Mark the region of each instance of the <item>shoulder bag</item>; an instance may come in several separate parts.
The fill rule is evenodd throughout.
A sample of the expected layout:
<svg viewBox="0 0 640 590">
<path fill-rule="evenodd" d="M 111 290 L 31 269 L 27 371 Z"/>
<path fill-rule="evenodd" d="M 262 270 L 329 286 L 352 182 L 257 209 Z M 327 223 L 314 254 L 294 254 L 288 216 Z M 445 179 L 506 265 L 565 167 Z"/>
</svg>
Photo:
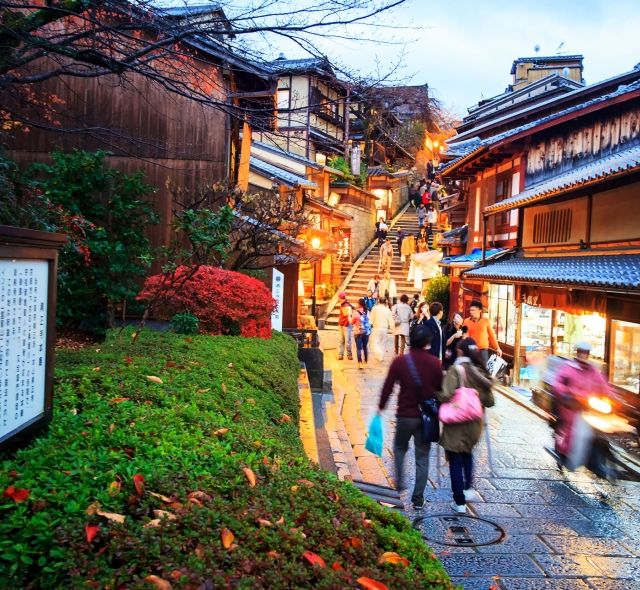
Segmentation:
<svg viewBox="0 0 640 590">
<path fill-rule="evenodd" d="M 421 431 L 423 443 L 439 442 L 440 430 L 438 416 L 438 403 L 436 399 L 422 400 L 419 404 L 419 408 L 421 416 Z M 422 383 L 415 365 L 410 353 L 405 356 L 409 371 L 414 381 L 422 391 Z"/>
<path fill-rule="evenodd" d="M 459 424 L 474 421 L 483 417 L 483 407 L 477 390 L 473 388 L 465 386 L 466 377 L 466 373 L 464 369 L 461 365 L 453 365 L 460 375 L 460 385 L 455 391 L 450 401 L 441 404 L 439 410 L 439 419 L 444 424 Z"/>
</svg>

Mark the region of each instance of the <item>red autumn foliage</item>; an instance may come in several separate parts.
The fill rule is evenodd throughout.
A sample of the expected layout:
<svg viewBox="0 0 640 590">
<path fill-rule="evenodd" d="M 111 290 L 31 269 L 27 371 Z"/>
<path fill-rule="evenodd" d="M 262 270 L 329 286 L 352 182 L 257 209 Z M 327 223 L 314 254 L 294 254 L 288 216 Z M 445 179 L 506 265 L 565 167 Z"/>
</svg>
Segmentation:
<svg viewBox="0 0 640 590">
<path fill-rule="evenodd" d="M 138 496 L 142 496 L 142 495 L 144 491 L 144 478 L 143 476 L 139 474 L 135 474 L 134 476 L 133 474 L 133 482 Z"/>
<path fill-rule="evenodd" d="M 18 488 L 12 485 L 6 488 L 3 494 L 4 497 L 8 497 L 14 500 L 14 502 L 19 503 L 25 502 L 28 498 L 30 494 L 30 490 Z"/>
<path fill-rule="evenodd" d="M 86 524 L 85 527 L 85 535 L 88 542 L 91 543 L 100 530 L 100 527 L 96 525 L 92 525 Z"/>
<path fill-rule="evenodd" d="M 269 290 L 262 282 L 243 274 L 212 266 L 202 266 L 189 278 L 190 269 L 181 265 L 172 275 L 153 275 L 146 280 L 138 299 L 156 301 L 154 308 L 157 316 L 168 320 L 178 313 L 191 312 L 198 318 L 201 331 L 215 335 L 230 334 L 267 339 L 271 337 L 271 315 L 276 304 Z"/>
</svg>

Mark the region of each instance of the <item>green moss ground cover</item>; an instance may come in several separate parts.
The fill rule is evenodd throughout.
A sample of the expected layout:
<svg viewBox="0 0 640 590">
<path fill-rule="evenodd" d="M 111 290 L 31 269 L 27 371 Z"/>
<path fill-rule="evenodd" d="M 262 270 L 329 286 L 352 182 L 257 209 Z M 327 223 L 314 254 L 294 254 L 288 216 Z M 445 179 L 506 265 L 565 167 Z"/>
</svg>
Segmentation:
<svg viewBox="0 0 640 590">
<path fill-rule="evenodd" d="M 49 432 L 13 456 L 0 456 L 0 588 L 150 588 L 235 589 L 452 588 L 441 565 L 404 518 L 384 509 L 361 495 L 355 488 L 318 469 L 305 459 L 297 428 L 298 406 L 296 349 L 292 339 L 278 334 L 271 340 L 145 333 L 133 344 L 127 331 L 92 349 L 58 352 L 55 385 L 55 415 Z M 363 577 L 385 584 L 376 588 Z"/>
</svg>

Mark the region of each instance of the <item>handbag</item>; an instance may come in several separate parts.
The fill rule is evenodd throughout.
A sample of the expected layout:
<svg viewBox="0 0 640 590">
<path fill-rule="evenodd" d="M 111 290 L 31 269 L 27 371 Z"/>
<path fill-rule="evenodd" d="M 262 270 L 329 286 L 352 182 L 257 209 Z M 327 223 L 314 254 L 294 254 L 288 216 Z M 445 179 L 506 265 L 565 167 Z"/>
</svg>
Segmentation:
<svg viewBox="0 0 640 590">
<path fill-rule="evenodd" d="M 439 419 L 444 424 L 459 424 L 474 421 L 483 417 L 483 406 L 476 389 L 465 386 L 466 377 L 464 369 L 459 365 L 454 365 L 459 372 L 461 380 L 461 384 L 455 391 L 450 401 L 441 404 L 439 410 Z"/>
<path fill-rule="evenodd" d="M 370 423 L 368 435 L 365 445 L 365 449 L 379 456 L 382 456 L 383 438 L 383 430 L 382 419 L 379 414 L 375 414 Z"/>
<path fill-rule="evenodd" d="M 419 407 L 421 418 L 421 434 L 423 443 L 439 442 L 440 430 L 438 415 L 438 403 L 435 398 L 423 400 L 419 403 Z M 412 377 L 422 390 L 422 383 L 413 360 L 410 354 L 406 356 L 407 364 Z"/>
</svg>

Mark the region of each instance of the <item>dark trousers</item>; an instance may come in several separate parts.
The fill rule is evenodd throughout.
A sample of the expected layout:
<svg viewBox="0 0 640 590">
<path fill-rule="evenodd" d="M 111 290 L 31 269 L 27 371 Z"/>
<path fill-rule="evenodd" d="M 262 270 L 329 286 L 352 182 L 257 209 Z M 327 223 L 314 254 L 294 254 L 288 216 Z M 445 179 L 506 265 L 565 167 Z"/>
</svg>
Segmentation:
<svg viewBox="0 0 640 590">
<path fill-rule="evenodd" d="M 397 416 L 396 430 L 394 440 L 394 456 L 396 475 L 396 487 L 400 490 L 405 488 L 403 476 L 404 459 L 407 452 L 410 439 L 414 438 L 415 462 L 415 483 L 411 499 L 414 504 L 421 504 L 424 498 L 424 493 L 428 477 L 429 463 L 430 443 L 423 443 L 421 429 L 421 419 Z"/>
<path fill-rule="evenodd" d="M 479 349 L 478 353 L 479 351 L 480 358 L 483 364 L 483 366 L 485 369 L 489 358 L 489 349 Z"/>
<path fill-rule="evenodd" d="M 457 452 L 446 451 L 449 463 L 450 476 L 454 502 L 459 505 L 465 505 L 466 503 L 463 490 L 471 488 L 472 484 L 473 466 L 473 458 L 471 453 Z"/>
<path fill-rule="evenodd" d="M 368 347 L 369 335 L 361 334 L 355 335 L 355 340 L 357 351 L 357 361 L 361 363 L 363 359 L 362 356 L 364 357 L 364 363 L 368 362 Z"/>
</svg>

